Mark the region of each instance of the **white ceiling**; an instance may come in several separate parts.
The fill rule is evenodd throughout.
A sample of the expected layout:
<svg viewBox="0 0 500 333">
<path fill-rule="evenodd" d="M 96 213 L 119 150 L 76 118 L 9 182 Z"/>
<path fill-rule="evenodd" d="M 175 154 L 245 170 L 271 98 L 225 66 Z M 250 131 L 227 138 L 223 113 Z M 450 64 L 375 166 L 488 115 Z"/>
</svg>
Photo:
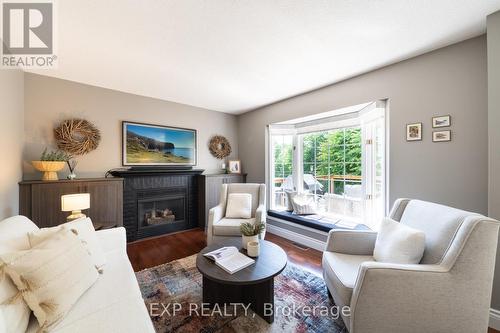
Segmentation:
<svg viewBox="0 0 500 333">
<path fill-rule="evenodd" d="M 59 0 L 57 4 L 58 31 L 57 36 L 59 66 L 57 70 L 38 70 L 37 73 L 131 93 L 237 114 L 295 95 L 321 87 L 361 73 L 484 33 L 487 15 L 500 9 L 500 0 L 248 0 Z"/>
</svg>

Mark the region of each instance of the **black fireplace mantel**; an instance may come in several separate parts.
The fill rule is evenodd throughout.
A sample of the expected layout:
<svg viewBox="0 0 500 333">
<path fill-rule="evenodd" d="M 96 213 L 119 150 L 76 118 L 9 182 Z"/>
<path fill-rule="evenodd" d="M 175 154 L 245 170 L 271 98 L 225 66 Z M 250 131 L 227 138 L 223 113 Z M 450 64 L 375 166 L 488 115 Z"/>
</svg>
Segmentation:
<svg viewBox="0 0 500 333">
<path fill-rule="evenodd" d="M 198 175 L 203 173 L 205 171 L 202 169 L 180 169 L 158 168 L 131 168 L 129 169 L 114 169 L 109 171 L 108 173 L 115 177 L 125 178 L 127 177 L 148 176 L 166 174 L 174 174 L 181 175 L 179 174 L 190 175 Z"/>
<path fill-rule="evenodd" d="M 132 169 L 115 169 L 108 172 L 112 175 L 124 179 L 123 194 L 123 224 L 126 229 L 128 242 L 140 239 L 199 227 L 198 218 L 198 200 L 197 187 L 198 176 L 205 170 L 195 169 L 171 169 L 136 168 Z M 144 215 L 144 202 L 163 201 L 170 199 L 177 199 L 176 210 L 183 209 L 177 214 L 174 222 L 154 225 L 145 224 Z M 162 209 L 169 208 L 164 205 Z"/>
</svg>

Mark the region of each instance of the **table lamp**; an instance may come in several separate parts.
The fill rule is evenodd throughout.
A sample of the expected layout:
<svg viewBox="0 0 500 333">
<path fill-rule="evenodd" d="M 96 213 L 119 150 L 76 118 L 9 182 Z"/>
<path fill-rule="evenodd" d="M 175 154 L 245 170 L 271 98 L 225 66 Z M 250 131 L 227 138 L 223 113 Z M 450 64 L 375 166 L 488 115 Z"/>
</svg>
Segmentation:
<svg viewBox="0 0 500 333">
<path fill-rule="evenodd" d="M 84 218 L 87 216 L 81 212 L 81 210 L 90 208 L 90 193 L 81 193 L 77 194 L 61 195 L 61 210 L 65 212 L 71 211 L 71 215 L 67 216 L 67 221 L 71 221 L 80 218 Z"/>
</svg>

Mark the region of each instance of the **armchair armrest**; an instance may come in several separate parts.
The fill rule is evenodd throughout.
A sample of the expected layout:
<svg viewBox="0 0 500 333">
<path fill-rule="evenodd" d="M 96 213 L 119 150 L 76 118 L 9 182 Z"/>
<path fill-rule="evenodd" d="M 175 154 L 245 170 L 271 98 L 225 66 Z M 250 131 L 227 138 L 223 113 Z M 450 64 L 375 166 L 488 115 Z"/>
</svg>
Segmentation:
<svg viewBox="0 0 500 333">
<path fill-rule="evenodd" d="M 257 223 L 260 222 L 265 224 L 266 222 L 266 211 L 265 206 L 266 205 L 262 204 L 257 207 L 255 215 L 256 221 Z"/>
<path fill-rule="evenodd" d="M 223 212 L 224 208 L 222 204 L 220 204 L 210 209 L 209 212 L 208 226 L 210 227 L 213 223 L 218 221 L 222 219 L 223 217 Z"/>
<path fill-rule="evenodd" d="M 213 224 L 218 221 L 222 219 L 224 214 L 224 206 L 223 204 L 219 204 L 209 210 L 209 214 L 208 218 L 206 231 L 207 235 L 207 243 L 209 246 L 212 242 L 213 234 Z"/>
<path fill-rule="evenodd" d="M 326 244 L 326 248 L 325 251 L 356 255 L 372 255 L 374 250 L 377 233 L 373 231 L 359 230 L 330 230 Z"/>
<path fill-rule="evenodd" d="M 351 302 L 350 332 L 413 332 L 417 331 L 426 332 L 444 332 L 449 331 L 450 319 L 460 315 L 468 319 L 468 309 L 464 309 L 460 301 L 464 295 L 460 290 L 460 286 L 453 283 L 449 273 L 449 269 L 442 265 L 395 264 L 376 262 L 365 262 L 360 267 Z"/>
</svg>

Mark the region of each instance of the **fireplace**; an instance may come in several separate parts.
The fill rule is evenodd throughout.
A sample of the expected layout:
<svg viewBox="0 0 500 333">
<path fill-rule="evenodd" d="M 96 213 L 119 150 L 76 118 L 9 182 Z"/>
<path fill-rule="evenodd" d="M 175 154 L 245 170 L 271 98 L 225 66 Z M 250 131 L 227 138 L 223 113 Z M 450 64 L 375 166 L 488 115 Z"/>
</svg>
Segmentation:
<svg viewBox="0 0 500 333">
<path fill-rule="evenodd" d="M 196 175 L 200 174 L 203 170 L 122 170 L 112 172 L 113 177 L 124 177 L 123 212 L 124 226 L 127 232 L 127 241 L 133 241 L 140 239 L 194 228 L 198 227 L 197 196 Z"/>
</svg>

